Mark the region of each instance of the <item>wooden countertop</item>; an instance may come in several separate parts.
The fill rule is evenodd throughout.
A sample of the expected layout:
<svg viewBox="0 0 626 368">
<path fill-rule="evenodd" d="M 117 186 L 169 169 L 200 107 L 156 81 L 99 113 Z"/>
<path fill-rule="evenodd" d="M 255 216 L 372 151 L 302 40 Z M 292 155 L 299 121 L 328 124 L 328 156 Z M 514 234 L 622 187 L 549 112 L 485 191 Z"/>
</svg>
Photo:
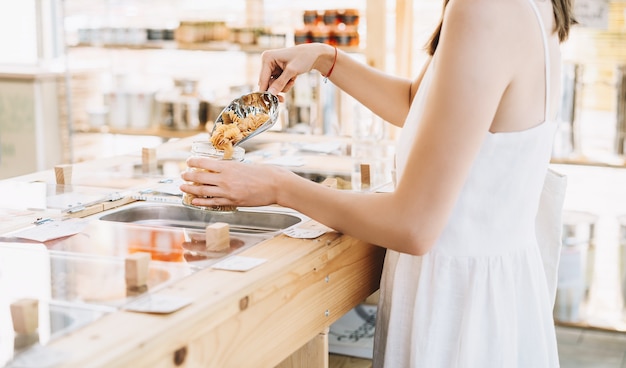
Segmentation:
<svg viewBox="0 0 626 368">
<path fill-rule="evenodd" d="M 310 240 L 295 240 L 283 235 L 255 246 L 240 255 L 264 258 L 267 262 L 247 272 L 238 272 L 207 269 L 192 275 L 158 292 L 163 294 L 193 298 L 192 304 L 170 315 L 157 315 L 121 311 L 107 315 L 93 323 L 52 343 L 49 347 L 65 356 L 62 367 L 172 367 L 176 366 L 197 367 L 274 367 L 324 331 L 336 320 L 366 298 L 378 288 L 384 250 L 335 233 L 328 233 L 318 239 Z M 310 364 L 294 364 L 289 366 L 324 367 L 323 361 Z"/>
<path fill-rule="evenodd" d="M 335 232 L 329 232 L 315 239 L 294 239 L 282 234 L 247 249 L 238 255 L 267 259 L 265 263 L 246 272 L 228 271 L 209 268 L 194 273 L 150 295 L 160 294 L 193 299 L 191 304 L 171 314 L 162 315 L 132 312 L 122 309 L 104 316 L 90 324 L 50 342 L 46 348 L 61 357 L 61 367 L 199 367 L 324 367 L 328 365 L 328 346 L 327 331 L 331 324 L 378 289 L 385 250 L 381 248 Z M 109 166 L 140 159 L 140 155 L 114 158 L 76 165 L 77 172 L 97 171 Z M 49 182 L 54 180 L 53 172 L 46 171 L 20 177 L 19 180 L 40 180 Z M 161 152 L 175 151 L 189 143 L 180 139 L 169 146 L 165 144 Z"/>
</svg>

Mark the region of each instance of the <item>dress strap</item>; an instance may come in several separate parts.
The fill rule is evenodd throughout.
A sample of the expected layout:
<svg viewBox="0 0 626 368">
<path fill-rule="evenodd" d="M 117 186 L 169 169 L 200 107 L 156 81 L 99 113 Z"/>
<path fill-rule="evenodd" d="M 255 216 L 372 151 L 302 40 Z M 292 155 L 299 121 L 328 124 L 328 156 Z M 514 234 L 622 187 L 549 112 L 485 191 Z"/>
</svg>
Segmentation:
<svg viewBox="0 0 626 368">
<path fill-rule="evenodd" d="M 550 85 L 550 62 L 548 42 L 547 33 L 546 35 L 544 23 L 538 8 L 534 1 L 535 0 L 529 0 L 529 4 L 530 3 L 537 17 L 541 30 L 543 41 L 544 50 L 545 70 L 545 100 L 544 113 L 545 115 L 544 120 L 550 119 L 550 109 L 549 98 L 551 90 Z"/>
</svg>

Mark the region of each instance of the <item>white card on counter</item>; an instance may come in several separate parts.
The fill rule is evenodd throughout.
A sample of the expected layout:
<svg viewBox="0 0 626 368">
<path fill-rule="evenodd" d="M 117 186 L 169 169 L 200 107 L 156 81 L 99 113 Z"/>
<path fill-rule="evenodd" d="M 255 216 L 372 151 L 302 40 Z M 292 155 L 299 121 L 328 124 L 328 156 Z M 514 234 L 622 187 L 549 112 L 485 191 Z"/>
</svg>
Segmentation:
<svg viewBox="0 0 626 368">
<path fill-rule="evenodd" d="M 305 229 L 294 227 L 295 228 L 290 228 L 283 231 L 284 234 L 292 238 L 303 239 L 313 239 L 318 237 L 322 235 L 327 232 L 325 230 L 313 229 Z"/>
<path fill-rule="evenodd" d="M 217 269 L 233 271 L 247 271 L 267 261 L 265 259 L 248 257 L 240 256 L 231 256 L 213 265 L 212 268 Z"/>
<path fill-rule="evenodd" d="M 308 221 L 306 223 L 283 230 L 283 233 L 288 236 L 293 238 L 304 239 L 313 239 L 319 237 L 327 232 L 332 231 L 332 229 L 315 221 Z"/>
<path fill-rule="evenodd" d="M 10 234 L 15 237 L 42 242 L 77 234 L 81 232 L 88 225 L 88 220 L 73 218 L 75 219 L 59 220 L 46 222 L 39 225 Z"/>
<path fill-rule="evenodd" d="M 167 295 L 155 294 L 139 298 L 126 305 L 123 309 L 134 312 L 148 313 L 167 314 L 172 313 L 192 303 L 192 299 Z"/>
</svg>

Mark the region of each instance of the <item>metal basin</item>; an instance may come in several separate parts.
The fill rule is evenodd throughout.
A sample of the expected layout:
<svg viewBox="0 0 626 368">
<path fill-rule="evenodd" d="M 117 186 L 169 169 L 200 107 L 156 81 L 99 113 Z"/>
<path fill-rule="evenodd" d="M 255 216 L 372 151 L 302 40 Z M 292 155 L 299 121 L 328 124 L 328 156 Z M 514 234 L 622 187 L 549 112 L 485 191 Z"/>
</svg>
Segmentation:
<svg viewBox="0 0 626 368">
<path fill-rule="evenodd" d="M 205 229 L 208 224 L 219 222 L 228 223 L 231 231 L 242 233 L 267 233 L 280 231 L 301 222 L 301 218 L 292 214 L 241 209 L 234 212 L 205 211 L 186 207 L 179 205 L 155 204 L 145 204 L 140 206 L 134 206 L 101 216 L 100 220 L 135 224 L 140 225 L 184 228 L 189 229 Z"/>
</svg>

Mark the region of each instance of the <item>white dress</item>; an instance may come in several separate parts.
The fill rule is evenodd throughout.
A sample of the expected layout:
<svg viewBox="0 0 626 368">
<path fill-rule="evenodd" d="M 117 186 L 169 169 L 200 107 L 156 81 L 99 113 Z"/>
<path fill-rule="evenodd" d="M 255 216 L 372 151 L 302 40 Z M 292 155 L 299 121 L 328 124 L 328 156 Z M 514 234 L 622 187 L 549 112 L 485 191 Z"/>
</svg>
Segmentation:
<svg viewBox="0 0 626 368">
<path fill-rule="evenodd" d="M 541 191 L 548 168 L 556 126 L 554 121 L 545 121 L 538 126 L 519 132 L 487 133 L 481 148 L 443 233 L 430 251 L 421 257 L 388 250 L 384 265 L 374 344 L 374 367 L 403 368 L 411 367 L 428 368 L 466 367 L 487 368 L 538 368 L 559 366 L 551 299 L 535 232 L 535 223 Z M 415 134 L 434 67 L 432 62 L 424 77 L 407 118 L 397 149 L 397 173 L 401 177 Z M 549 96 L 549 63 L 545 31 L 540 18 L 546 58 L 546 96 Z M 529 0 L 538 18 L 539 14 L 534 2 Z M 546 102 L 546 117 L 550 116 Z"/>
</svg>

